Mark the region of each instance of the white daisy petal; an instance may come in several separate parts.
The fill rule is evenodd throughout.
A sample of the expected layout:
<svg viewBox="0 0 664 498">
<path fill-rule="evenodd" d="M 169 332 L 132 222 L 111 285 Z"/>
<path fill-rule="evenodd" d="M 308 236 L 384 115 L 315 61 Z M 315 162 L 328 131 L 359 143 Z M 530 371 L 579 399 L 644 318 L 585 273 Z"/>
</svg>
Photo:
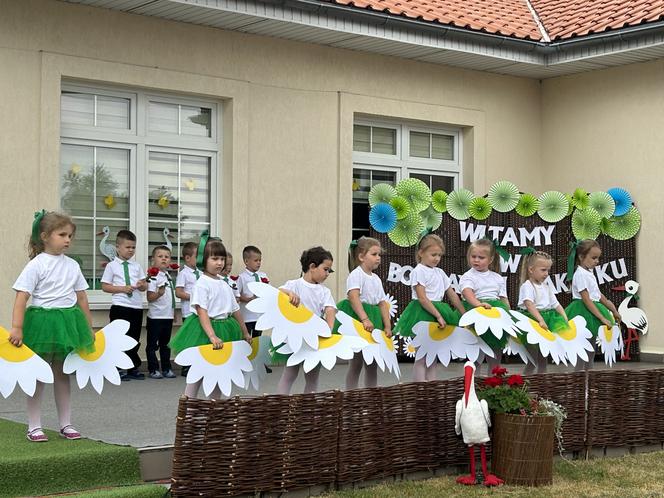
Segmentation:
<svg viewBox="0 0 664 498">
<path fill-rule="evenodd" d="M 411 344 L 418 349 L 415 359 L 426 358 L 426 365 L 431 366 L 437 359 L 447 367 L 452 357 L 459 358 L 477 357 L 479 353 L 479 342 L 477 336 L 465 328 L 449 325 L 442 329 L 434 322 L 420 321 L 413 328 L 415 336 Z"/>
<path fill-rule="evenodd" d="M 245 373 L 245 388 L 249 390 L 252 386 L 254 390 L 258 391 L 260 385 L 267 376 L 266 366 L 270 364 L 270 348 L 271 342 L 270 337 L 262 335 L 252 339 L 252 351 L 248 357 L 252 367 L 251 371 Z"/>
<path fill-rule="evenodd" d="M 623 349 L 622 336 L 619 326 L 615 325 L 611 327 L 601 326 L 599 327 L 596 341 L 600 349 L 604 356 L 605 362 L 608 366 L 612 366 L 616 361 L 616 352 L 622 352 Z"/>
<path fill-rule="evenodd" d="M 245 341 L 224 341 L 222 349 L 214 350 L 212 344 L 189 348 L 181 352 L 176 358 L 177 363 L 183 365 L 191 365 L 187 378 L 187 384 L 195 383 L 202 379 L 203 383 L 203 390 L 206 396 L 210 395 L 217 385 L 224 395 L 229 396 L 231 392 L 233 383 L 240 388 L 245 388 L 245 374 L 253 369 L 252 364 L 248 357 L 252 352 L 252 347 Z"/>
<path fill-rule="evenodd" d="M 13 393 L 17 384 L 24 392 L 30 396 L 34 395 L 37 381 L 48 383 L 53 383 L 53 375 L 50 366 L 40 357 L 25 345 L 16 347 L 9 342 L 9 332 L 0 326 L 0 393 L 5 398 Z"/>
</svg>

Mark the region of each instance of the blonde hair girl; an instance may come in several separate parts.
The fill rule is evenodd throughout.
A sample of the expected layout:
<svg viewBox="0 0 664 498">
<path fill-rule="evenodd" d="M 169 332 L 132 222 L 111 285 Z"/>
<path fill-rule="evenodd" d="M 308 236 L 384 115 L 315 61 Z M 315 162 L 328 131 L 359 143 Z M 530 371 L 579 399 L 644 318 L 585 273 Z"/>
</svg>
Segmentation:
<svg viewBox="0 0 664 498">
<path fill-rule="evenodd" d="M 410 278 L 412 300 L 404 310 L 395 328 L 395 332 L 406 337 L 414 336 L 412 329 L 419 321 L 434 322 L 442 329 L 448 325 L 458 325 L 461 315 L 464 311 L 461 301 L 451 285 L 451 281 L 445 272 L 438 266 L 445 251 L 445 246 L 441 238 L 434 234 L 428 234 L 420 240 L 416 254 L 417 266 L 411 271 Z M 427 368 L 424 357 L 414 363 L 413 375 L 414 381 L 435 380 L 436 362 Z M 445 295 L 454 308 L 454 310 L 449 304 L 442 302 Z"/>
<path fill-rule="evenodd" d="M 600 326 L 610 327 L 622 320 L 614 304 L 600 292 L 598 283 L 592 270 L 599 264 L 601 253 L 601 247 L 595 240 L 587 239 L 581 241 L 572 242 L 572 253 L 576 267 L 572 280 L 572 301 L 565 310 L 567 315 L 570 319 L 580 315 L 586 319 L 587 327 L 596 339 Z M 594 353 L 589 353 L 589 361 L 577 363 L 576 370 L 588 369 L 593 365 Z"/>
<path fill-rule="evenodd" d="M 360 321 L 367 332 L 371 332 L 375 328 L 385 331 L 387 336 L 391 338 L 390 306 L 380 278 L 373 272 L 380 266 L 382 250 L 380 241 L 374 238 L 362 236 L 356 241 L 352 241 L 349 248 L 349 267 L 350 273 L 346 282 L 347 298 L 337 303 L 337 309 Z M 356 353 L 351 361 L 346 378 L 346 389 L 353 389 L 358 387 L 361 370 L 365 367 L 365 387 L 375 387 L 377 383 L 377 363 L 373 362 L 369 365 L 365 364 L 361 353 Z M 339 322 L 335 322 L 334 333 L 338 330 Z"/>
<path fill-rule="evenodd" d="M 64 254 L 69 248 L 77 227 L 70 218 L 64 214 L 42 211 L 35 214 L 29 246 L 30 260 L 13 285 L 16 295 L 12 316 L 12 325 L 9 341 L 15 346 L 26 345 L 52 365 L 54 379 L 54 393 L 60 428 L 60 434 L 67 439 L 80 439 L 81 435 L 71 424 L 70 385 L 69 375 L 63 373 L 63 361 L 71 351 L 94 352 L 94 335 L 91 328 L 91 318 L 86 291 L 88 285 L 77 262 Z M 49 440 L 41 428 L 41 402 L 44 384 L 38 381 L 34 395 L 27 400 L 28 425 L 27 440 L 34 442 L 41 442 Z M 30 297 L 32 301 L 28 307 Z"/>
</svg>

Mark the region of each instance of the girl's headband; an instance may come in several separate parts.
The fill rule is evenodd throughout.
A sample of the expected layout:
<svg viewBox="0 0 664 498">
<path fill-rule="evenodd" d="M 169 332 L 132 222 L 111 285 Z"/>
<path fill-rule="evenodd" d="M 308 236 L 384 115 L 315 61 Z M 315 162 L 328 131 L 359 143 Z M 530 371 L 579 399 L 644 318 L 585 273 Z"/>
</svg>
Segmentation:
<svg viewBox="0 0 664 498">
<path fill-rule="evenodd" d="M 217 237 L 210 237 L 209 232 L 206 230 L 201 233 L 201 237 L 198 248 L 197 254 L 196 265 L 200 270 L 204 271 L 205 269 L 203 265 L 203 257 L 205 248 L 208 242 L 212 240 L 217 240 L 221 241 L 221 239 Z"/>
<path fill-rule="evenodd" d="M 42 220 L 46 213 L 46 212 L 43 208 L 42 210 L 34 213 L 34 219 L 32 223 L 32 229 L 31 238 L 32 242 L 36 244 L 40 242 L 40 225 Z"/>
<path fill-rule="evenodd" d="M 577 254 L 577 249 L 580 242 L 579 240 L 573 240 L 569 242 L 570 251 L 568 255 L 567 264 L 567 271 L 566 280 L 571 281 L 573 277 L 573 273 L 574 273 Z"/>
</svg>

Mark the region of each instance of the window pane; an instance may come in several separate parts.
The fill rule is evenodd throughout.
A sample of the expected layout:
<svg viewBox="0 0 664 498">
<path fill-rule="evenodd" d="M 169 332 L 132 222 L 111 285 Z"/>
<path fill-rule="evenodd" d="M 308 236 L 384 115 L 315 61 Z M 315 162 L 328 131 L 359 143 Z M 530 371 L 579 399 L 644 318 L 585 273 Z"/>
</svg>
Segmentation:
<svg viewBox="0 0 664 498">
<path fill-rule="evenodd" d="M 437 159 L 450 160 L 454 160 L 454 137 L 447 135 L 442 135 L 432 134 L 432 158 Z"/>
<path fill-rule="evenodd" d="M 102 127 L 122 129 L 130 129 L 130 107 L 131 103 L 130 99 L 98 95 L 97 98 L 97 126 Z"/>
<path fill-rule="evenodd" d="M 61 176 L 61 204 L 63 209 L 72 216 L 81 216 L 94 217 L 92 198 L 94 187 L 94 174 L 93 170 L 94 156 L 94 147 L 65 144 L 61 144 L 60 168 Z"/>
<path fill-rule="evenodd" d="M 187 135 L 209 137 L 211 136 L 211 108 L 206 108 L 185 106 L 181 106 L 181 135 Z"/>
<path fill-rule="evenodd" d="M 410 131 L 410 156 L 415 157 L 430 158 L 430 134 L 428 133 Z"/>
<path fill-rule="evenodd" d="M 366 201 L 367 199 L 368 193 L 371 187 L 371 170 L 353 169 L 353 200 L 361 199 Z"/>
<path fill-rule="evenodd" d="M 396 153 L 396 130 L 388 128 L 384 128 L 372 127 L 372 152 L 377 153 L 395 155 Z"/>
<path fill-rule="evenodd" d="M 369 126 L 359 125 L 354 125 L 353 130 L 353 150 L 361 152 L 370 152 L 371 150 L 370 138 L 371 134 L 371 129 Z"/>
<path fill-rule="evenodd" d="M 148 187 L 148 214 L 150 218 L 159 218 L 167 220 L 178 220 L 178 199 L 179 201 L 178 188 L 179 158 L 178 154 L 155 152 L 150 152 L 148 170 L 149 170 Z"/>
<path fill-rule="evenodd" d="M 63 91 L 61 95 L 61 124 L 94 126 L 94 95 L 74 92 Z"/>
<path fill-rule="evenodd" d="M 388 171 L 372 170 L 372 186 L 378 183 L 387 183 L 394 186 L 396 185 L 396 173 Z"/>
<path fill-rule="evenodd" d="M 432 192 L 438 190 L 442 190 L 448 193 L 454 191 L 454 177 L 449 176 L 431 175 L 431 188 Z"/>
<path fill-rule="evenodd" d="M 209 222 L 210 210 L 210 186 L 209 182 L 210 174 L 210 157 L 193 156 L 183 155 L 181 158 L 181 166 L 180 197 L 181 201 L 180 208 L 180 219 L 184 222 Z"/>
<path fill-rule="evenodd" d="M 179 256 L 178 239 L 178 226 L 177 222 L 157 221 L 150 221 L 148 228 L 148 265 L 151 266 L 151 257 L 153 249 L 160 245 L 164 245 L 170 248 L 172 259 L 176 262 Z"/>
<path fill-rule="evenodd" d="M 148 115 L 148 127 L 149 131 L 154 132 L 172 133 L 177 134 L 178 132 L 178 105 L 155 102 L 149 102 Z"/>
<path fill-rule="evenodd" d="M 116 218 L 129 219 L 129 171 L 130 151 L 126 149 L 120 149 L 97 147 L 96 189 L 96 216 L 104 218 Z"/>
</svg>

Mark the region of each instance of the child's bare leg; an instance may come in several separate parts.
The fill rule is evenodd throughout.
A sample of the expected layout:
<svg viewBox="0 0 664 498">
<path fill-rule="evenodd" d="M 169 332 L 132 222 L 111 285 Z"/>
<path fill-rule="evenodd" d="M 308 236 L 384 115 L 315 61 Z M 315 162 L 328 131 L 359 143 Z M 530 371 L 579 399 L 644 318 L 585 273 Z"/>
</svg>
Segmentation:
<svg viewBox="0 0 664 498">
<path fill-rule="evenodd" d="M 305 382 L 304 393 L 315 393 L 318 389 L 318 382 L 320 370 L 320 365 L 319 365 L 313 369 L 309 372 L 305 373 Z"/>
<path fill-rule="evenodd" d="M 369 365 L 365 365 L 365 387 L 377 387 L 377 371 L 378 367 L 376 361 L 375 361 Z M 360 358 L 362 358 L 361 353 L 360 354 Z"/>
<path fill-rule="evenodd" d="M 200 380 L 192 384 L 187 383 L 185 388 L 184 395 L 190 398 L 196 398 L 198 395 L 199 390 L 202 382 L 202 380 Z"/>
<path fill-rule="evenodd" d="M 493 368 L 500 365 L 502 360 L 502 349 L 497 349 L 499 350 L 494 350 L 494 358 L 487 356 L 486 358 L 488 372 L 487 370 L 487 375 L 492 375 Z"/>
<path fill-rule="evenodd" d="M 54 361 L 52 364 L 52 368 L 54 379 L 54 396 L 60 427 L 61 428 L 65 427 L 71 424 L 71 400 L 70 377 L 68 374 L 64 374 L 63 369 L 63 362 Z"/>
<path fill-rule="evenodd" d="M 426 380 L 426 370 L 425 357 L 415 361 L 413 368 L 413 380 L 416 382 L 422 382 Z"/>
<path fill-rule="evenodd" d="M 27 399 L 28 431 L 31 431 L 37 428 L 41 427 L 41 401 L 44 387 L 44 383 L 37 381 L 35 391 L 32 397 L 28 396 Z"/>
<path fill-rule="evenodd" d="M 438 363 L 439 362 L 435 361 L 434 362 L 431 366 L 427 367 L 426 366 L 426 371 L 425 375 L 426 381 L 435 381 L 437 378 L 437 369 Z"/>
<path fill-rule="evenodd" d="M 348 370 L 346 378 L 346 390 L 358 388 L 360 374 L 364 363 L 363 357 L 361 353 L 356 353 L 350 361 Z"/>
<path fill-rule="evenodd" d="M 575 371 L 583 371 L 588 370 L 593 368 L 594 362 L 595 353 L 593 350 L 592 352 L 588 352 L 588 362 L 585 362 L 581 360 L 578 360 L 575 369 Z"/>
<path fill-rule="evenodd" d="M 300 365 L 294 366 L 285 366 L 281 377 L 278 384 L 276 394 L 290 394 L 292 387 L 296 380 L 299 373 Z"/>
</svg>

